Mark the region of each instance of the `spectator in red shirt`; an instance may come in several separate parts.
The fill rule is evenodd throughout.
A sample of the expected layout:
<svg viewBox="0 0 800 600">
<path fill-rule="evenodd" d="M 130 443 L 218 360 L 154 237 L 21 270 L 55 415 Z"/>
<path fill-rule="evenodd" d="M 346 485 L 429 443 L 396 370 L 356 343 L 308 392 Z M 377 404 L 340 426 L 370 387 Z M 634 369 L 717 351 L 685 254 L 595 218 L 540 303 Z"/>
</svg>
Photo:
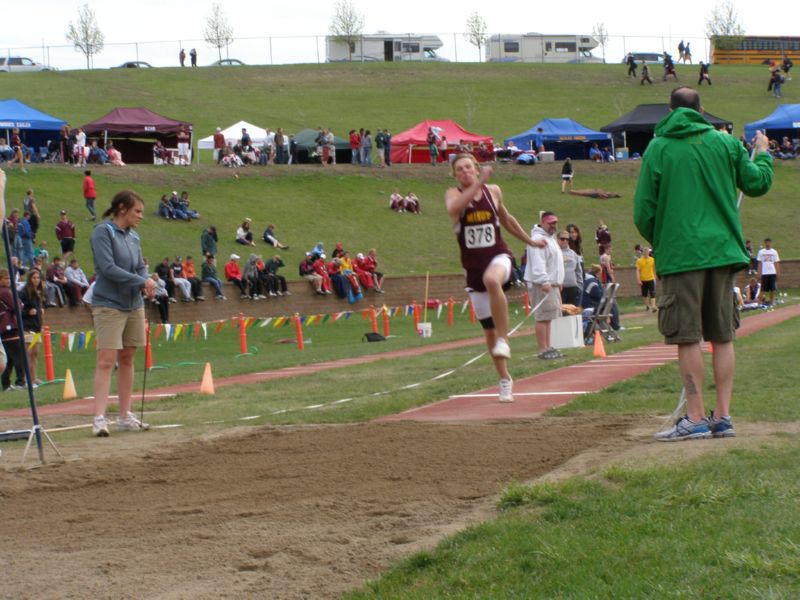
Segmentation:
<svg viewBox="0 0 800 600">
<path fill-rule="evenodd" d="M 349 133 L 349 139 L 351 150 L 351 164 L 355 165 L 360 163 L 360 154 L 361 138 L 360 134 L 353 129 L 351 129 Z"/>
<path fill-rule="evenodd" d="M 96 213 L 94 205 L 97 196 L 96 192 L 95 183 L 91 175 L 90 169 L 83 172 L 85 176 L 83 182 L 83 194 L 85 201 L 86 207 L 90 214 L 90 217 L 86 220 L 96 221 Z"/>
<path fill-rule="evenodd" d="M 218 164 L 222 158 L 222 151 L 225 147 L 226 143 L 225 138 L 221 131 L 221 128 L 217 127 L 215 132 L 213 136 L 213 142 L 214 146 L 213 155 L 214 159 Z"/>
<path fill-rule="evenodd" d="M 247 291 L 247 283 L 243 280 L 241 271 L 238 262 L 240 258 L 237 254 L 231 254 L 229 259 L 224 268 L 225 276 L 227 280 L 235 284 L 240 290 L 240 298 L 245 299 L 250 299 L 250 296 Z"/>
<path fill-rule="evenodd" d="M 378 262 L 375 248 L 371 248 L 363 261 L 363 268 L 371 274 L 373 278 L 376 292 L 379 293 L 384 293 L 382 287 L 384 279 L 384 273 L 376 271 Z"/>
</svg>

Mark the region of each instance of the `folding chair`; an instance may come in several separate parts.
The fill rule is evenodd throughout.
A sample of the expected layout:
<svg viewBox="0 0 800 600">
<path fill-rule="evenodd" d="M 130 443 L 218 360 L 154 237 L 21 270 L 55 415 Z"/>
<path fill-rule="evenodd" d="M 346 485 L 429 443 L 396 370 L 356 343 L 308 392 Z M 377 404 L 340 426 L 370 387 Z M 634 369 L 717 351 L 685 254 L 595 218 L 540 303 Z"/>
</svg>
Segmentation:
<svg viewBox="0 0 800 600">
<path fill-rule="evenodd" d="M 589 328 L 586 337 L 586 345 L 591 344 L 594 338 L 595 332 L 598 331 L 609 341 L 619 341 L 621 339 L 611 326 L 611 315 L 612 309 L 620 284 L 616 283 L 609 283 L 605 286 L 603 295 L 596 309 L 590 318 Z"/>
</svg>

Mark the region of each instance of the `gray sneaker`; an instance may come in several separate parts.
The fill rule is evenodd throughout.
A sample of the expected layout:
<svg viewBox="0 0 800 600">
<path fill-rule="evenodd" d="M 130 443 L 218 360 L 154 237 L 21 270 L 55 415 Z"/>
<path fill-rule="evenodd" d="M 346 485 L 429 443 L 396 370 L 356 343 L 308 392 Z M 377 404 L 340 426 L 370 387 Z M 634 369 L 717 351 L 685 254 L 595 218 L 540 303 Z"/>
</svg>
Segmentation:
<svg viewBox="0 0 800 600">
<path fill-rule="evenodd" d="M 713 438 L 720 438 L 735 437 L 736 435 L 730 416 L 716 417 L 712 411 L 708 419 L 708 425 Z"/>
<path fill-rule="evenodd" d="M 118 431 L 142 431 L 150 429 L 150 425 L 139 420 L 132 412 L 128 412 L 125 417 L 118 417 L 116 422 Z"/>
<path fill-rule="evenodd" d="M 683 415 L 672 428 L 655 434 L 656 440 L 668 442 L 688 440 L 705 439 L 711 439 L 712 433 L 710 429 L 708 420 L 704 418 L 695 423 L 689 419 L 687 415 Z"/>
</svg>

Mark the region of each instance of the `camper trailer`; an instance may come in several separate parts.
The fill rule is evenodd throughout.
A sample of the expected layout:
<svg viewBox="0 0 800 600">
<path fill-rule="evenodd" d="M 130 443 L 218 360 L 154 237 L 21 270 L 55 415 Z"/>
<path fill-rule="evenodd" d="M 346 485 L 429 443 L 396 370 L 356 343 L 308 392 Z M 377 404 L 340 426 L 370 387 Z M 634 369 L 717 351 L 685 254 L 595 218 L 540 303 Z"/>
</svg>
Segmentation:
<svg viewBox="0 0 800 600">
<path fill-rule="evenodd" d="M 344 61 L 363 62 L 426 61 L 435 62 L 448 62 L 448 59 L 438 56 L 436 51 L 443 46 L 441 39 L 434 35 L 406 34 L 391 34 L 384 32 L 380 32 L 373 34 L 365 34 L 360 36 L 348 45 L 347 42 L 338 40 L 331 36 L 326 37 L 327 62 L 340 62 Z"/>
<path fill-rule="evenodd" d="M 599 43 L 593 36 L 585 35 L 551 35 L 536 33 L 524 34 L 498 34 L 490 36 L 486 49 L 488 62 L 528 62 L 551 63 L 603 63 L 602 59 L 592 55 L 591 50 L 597 47 Z"/>
</svg>

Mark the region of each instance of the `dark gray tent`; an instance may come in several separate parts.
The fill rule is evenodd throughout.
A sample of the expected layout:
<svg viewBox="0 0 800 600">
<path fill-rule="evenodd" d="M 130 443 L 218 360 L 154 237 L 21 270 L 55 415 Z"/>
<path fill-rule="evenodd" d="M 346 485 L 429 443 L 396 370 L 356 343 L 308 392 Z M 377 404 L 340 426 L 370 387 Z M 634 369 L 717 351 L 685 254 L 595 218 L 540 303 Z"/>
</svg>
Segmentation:
<svg viewBox="0 0 800 600">
<path fill-rule="evenodd" d="M 318 130 L 312 129 L 304 129 L 294 135 L 294 138 L 297 145 L 297 163 L 317 163 L 321 162 L 321 156 L 317 155 L 317 146 L 316 141 L 318 134 Z M 336 150 L 336 159 L 337 163 L 351 163 L 351 150 L 349 141 L 338 136 L 334 135 L 334 142 Z"/>
<path fill-rule="evenodd" d="M 668 104 L 641 104 L 632 111 L 622 116 L 613 122 L 599 129 L 600 131 L 610 133 L 614 136 L 615 147 L 627 147 L 631 156 L 635 153 L 643 154 L 650 141 L 654 136 L 654 128 L 670 111 Z M 728 127 L 733 126 L 731 122 L 705 112 L 704 117 L 714 127 L 724 126 Z"/>
</svg>

